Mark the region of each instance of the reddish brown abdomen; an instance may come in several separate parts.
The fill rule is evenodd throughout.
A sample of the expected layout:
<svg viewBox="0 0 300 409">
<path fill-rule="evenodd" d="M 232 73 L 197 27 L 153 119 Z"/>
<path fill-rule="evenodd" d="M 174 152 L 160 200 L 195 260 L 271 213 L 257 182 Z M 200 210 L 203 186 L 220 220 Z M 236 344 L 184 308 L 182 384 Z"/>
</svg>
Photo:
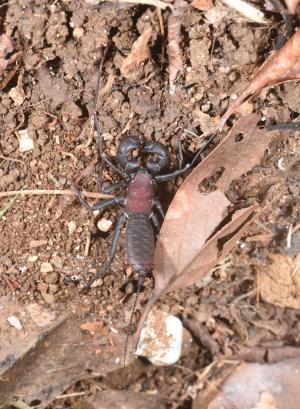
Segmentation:
<svg viewBox="0 0 300 409">
<path fill-rule="evenodd" d="M 153 194 L 153 187 L 151 177 L 148 173 L 139 170 L 130 184 L 129 183 L 126 205 L 128 220 L 126 230 L 126 248 L 128 257 L 128 261 L 135 271 L 140 271 L 147 272 L 151 270 L 153 264 L 154 252 L 154 236 L 152 227 L 149 218 L 152 210 Z"/>
<path fill-rule="evenodd" d="M 127 196 L 126 205 L 128 212 L 133 213 L 138 213 L 149 214 L 151 213 L 153 197 L 153 187 L 150 175 L 147 173 L 142 171 L 138 171 L 135 176 L 133 180 L 129 184 Z"/>
</svg>

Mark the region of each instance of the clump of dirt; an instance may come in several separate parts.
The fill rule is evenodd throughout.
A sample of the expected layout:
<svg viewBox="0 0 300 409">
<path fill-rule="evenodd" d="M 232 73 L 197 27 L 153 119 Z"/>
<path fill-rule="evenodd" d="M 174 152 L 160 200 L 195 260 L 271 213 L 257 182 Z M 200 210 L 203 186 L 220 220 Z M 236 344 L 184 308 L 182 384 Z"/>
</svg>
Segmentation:
<svg viewBox="0 0 300 409">
<path fill-rule="evenodd" d="M 186 12 L 183 23 L 182 42 L 184 69 L 177 81 L 175 95 L 169 95 L 164 35 L 161 31 L 157 11 L 152 7 L 142 5 L 120 8 L 112 6 L 98 10 L 78 1 L 49 2 L 45 0 L 18 0 L 0 7 L 1 31 L 12 36 L 16 50 L 23 50 L 23 57 L 5 71 L 2 78 L 12 75 L 0 94 L 0 187 L 2 192 L 22 189 L 68 189 L 72 179 L 87 191 L 97 191 L 98 159 L 95 133 L 92 126 L 91 117 L 102 47 L 110 40 L 112 44 L 105 65 L 97 108 L 106 154 L 114 161 L 119 143 L 124 136 L 135 135 L 164 143 L 171 152 L 172 168 L 178 164 L 177 137 L 184 130 L 185 161 L 190 161 L 201 141 L 201 135 L 211 129 L 228 105 L 230 99 L 240 92 L 254 70 L 273 46 L 268 27 L 261 27 L 220 14 L 219 20 L 207 20 L 204 12 L 191 8 Z M 194 318 L 206 327 L 208 336 L 215 342 L 204 346 L 197 341 L 189 344 L 178 366 L 158 368 L 145 364 L 136 378 L 132 372 L 129 388 L 135 391 L 157 392 L 171 399 L 189 405 L 193 396 L 186 392 L 190 386 L 197 383 L 197 375 L 207 364 L 221 356 L 233 357 L 238 345 L 253 346 L 265 343 L 299 345 L 298 312 L 258 301 L 257 265 L 270 263 L 269 253 L 285 253 L 287 236 L 290 226 L 299 228 L 299 132 L 277 131 L 261 165 L 231 185 L 229 196 L 236 207 L 258 201 L 263 209 L 255 223 L 249 228 L 247 236 L 237 244 L 235 251 L 214 270 L 208 285 L 200 285 L 167 295 L 158 306 L 185 319 Z M 24 303 L 35 302 L 59 311 L 75 299 L 121 331 L 128 325 L 133 299 L 124 295 L 124 286 L 128 273 L 123 236 L 110 272 L 98 286 L 83 296 L 79 290 L 106 260 L 113 231 L 101 232 L 96 228 L 96 218 L 103 217 L 115 222 L 120 208 L 109 208 L 95 218 L 78 201 L 67 196 L 19 196 L 0 222 L 1 251 L 0 258 L 0 296 L 10 294 Z M 250 104 L 251 108 L 261 112 L 269 122 L 290 121 L 299 115 L 297 102 L 300 86 L 293 82 L 265 92 Z M 133 44 L 148 23 L 154 31 L 150 46 L 151 58 L 139 67 L 133 78 L 123 78 L 120 73 L 121 64 L 130 51 Z M 19 150 L 18 131 L 27 129 L 35 148 L 22 154 Z M 166 208 L 182 178 L 175 183 L 163 186 L 159 193 Z M 19 106 L 9 93 L 16 86 L 24 91 L 24 101 Z M 103 175 L 107 182 L 117 181 L 117 176 L 107 168 Z M 93 386 L 87 380 L 71 388 L 85 391 Z M 106 387 L 121 386 L 121 377 L 117 375 L 115 383 L 108 379 Z M 53 403 L 53 408 L 70 407 L 67 399 L 63 404 Z M 0 209 L 6 205 L 8 198 L 0 198 Z M 168 15 L 167 11 L 162 13 L 164 24 Z M 279 36 L 282 28 L 279 23 L 276 29 Z M 44 268 L 50 262 L 51 269 Z"/>
</svg>

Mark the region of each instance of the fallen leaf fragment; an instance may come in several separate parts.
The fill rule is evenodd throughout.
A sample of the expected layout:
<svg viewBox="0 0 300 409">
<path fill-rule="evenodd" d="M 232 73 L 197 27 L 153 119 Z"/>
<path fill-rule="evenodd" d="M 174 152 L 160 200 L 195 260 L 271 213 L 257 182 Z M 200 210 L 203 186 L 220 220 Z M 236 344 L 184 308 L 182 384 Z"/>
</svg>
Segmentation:
<svg viewBox="0 0 300 409">
<path fill-rule="evenodd" d="M 275 364 L 241 364 L 225 381 L 221 387 L 215 389 L 214 395 L 204 408 L 209 409 L 216 409 L 225 408 L 231 409 L 235 408 L 244 409 L 298 409 L 300 406 L 300 377 L 298 376 L 300 369 L 300 358 L 286 360 Z M 201 391 L 195 400 L 193 405 L 193 409 L 204 409 L 203 402 L 203 391 Z"/>
<path fill-rule="evenodd" d="M 152 29 L 149 25 L 139 37 L 133 44 L 130 54 L 125 58 L 120 69 L 121 73 L 125 78 L 144 61 L 149 57 L 149 49 L 148 44 L 151 38 L 152 34 Z"/>
<path fill-rule="evenodd" d="M 259 208 L 257 204 L 230 214 L 228 210 L 230 203 L 225 194 L 231 182 L 247 172 L 260 161 L 271 139 L 266 130 L 257 128 L 259 116 L 252 114 L 238 121 L 226 138 L 200 163 L 186 179 L 177 192 L 169 208 L 159 235 L 154 256 L 154 272 L 155 284 L 153 294 L 145 308 L 139 324 L 136 337 L 138 337 L 142 324 L 150 309 L 160 296 L 174 290 L 184 288 L 195 283 L 206 275 L 222 258 L 228 254 L 255 216 Z"/>
<path fill-rule="evenodd" d="M 87 322 L 80 325 L 80 328 L 84 330 L 88 331 L 92 334 L 107 335 L 109 331 L 108 330 L 104 325 L 103 322 L 99 322 L 95 321 L 93 322 Z"/>
<path fill-rule="evenodd" d="M 180 45 L 180 41 L 181 37 L 180 35 L 183 16 L 186 9 L 188 5 L 184 0 L 175 0 L 173 7 L 173 11 L 170 15 L 168 19 L 168 39 L 167 52 L 169 63 L 169 91 L 172 96 L 175 92 L 175 85 L 174 83 L 179 71 L 182 70 L 183 65 L 182 58 L 182 53 Z"/>
<path fill-rule="evenodd" d="M 191 5 L 197 9 L 202 10 L 206 10 L 213 7 L 213 1 L 211 0 L 193 0 L 191 4 L 193 4 Z"/>
<path fill-rule="evenodd" d="M 268 265 L 258 267 L 259 273 L 259 292 L 263 300 L 270 303 L 282 307 L 293 308 L 300 309 L 300 254 L 294 258 L 279 254 L 274 254 L 270 256 L 272 262 Z"/>
<path fill-rule="evenodd" d="M 298 30 L 285 44 L 280 50 L 269 57 L 250 81 L 250 82 L 235 101 L 232 103 L 221 118 L 218 127 L 222 129 L 226 121 L 246 99 L 262 89 L 267 86 L 271 86 L 288 81 L 300 79 L 300 30 Z"/>
<path fill-rule="evenodd" d="M 288 9 L 291 14 L 295 14 L 296 13 L 296 9 L 299 2 L 299 0 L 285 0 L 286 6 L 287 4 Z"/>
</svg>

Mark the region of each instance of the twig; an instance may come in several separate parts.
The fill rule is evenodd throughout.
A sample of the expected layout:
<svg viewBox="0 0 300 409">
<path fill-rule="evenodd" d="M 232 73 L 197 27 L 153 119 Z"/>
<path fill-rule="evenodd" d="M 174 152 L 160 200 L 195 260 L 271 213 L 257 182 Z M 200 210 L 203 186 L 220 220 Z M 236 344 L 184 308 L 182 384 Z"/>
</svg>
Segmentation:
<svg viewBox="0 0 300 409">
<path fill-rule="evenodd" d="M 33 188 L 33 190 L 11 191 L 4 192 L 0 192 L 0 198 L 2 197 L 15 196 L 16 194 L 25 195 L 60 195 L 75 196 L 75 193 L 71 190 L 48 190 L 40 189 L 34 190 Z M 102 199 L 107 198 L 111 198 L 114 196 L 113 195 L 101 193 L 93 192 L 81 192 L 82 196 L 91 198 Z"/>
<path fill-rule="evenodd" d="M 75 397 L 82 396 L 86 395 L 86 392 L 74 392 L 72 393 L 71 393 L 60 395 L 55 398 L 56 400 L 59 399 L 71 398 Z"/>
<path fill-rule="evenodd" d="M 251 21 L 261 24 L 267 24 L 267 22 L 262 12 L 250 4 L 243 0 L 222 0 L 223 3 L 239 12 L 240 13 Z"/>
<path fill-rule="evenodd" d="M 124 3 L 139 4 L 143 4 L 158 7 L 164 10 L 168 7 L 172 9 L 172 5 L 164 2 L 160 0 L 119 0 L 115 2 L 113 1 L 108 1 L 109 4 L 109 2 L 116 3 Z"/>
<path fill-rule="evenodd" d="M 5 156 L 0 154 L 0 158 L 4 160 L 2 161 L 7 161 L 5 160 L 16 162 L 21 163 L 25 165 L 25 162 L 22 160 L 10 157 Z"/>
</svg>

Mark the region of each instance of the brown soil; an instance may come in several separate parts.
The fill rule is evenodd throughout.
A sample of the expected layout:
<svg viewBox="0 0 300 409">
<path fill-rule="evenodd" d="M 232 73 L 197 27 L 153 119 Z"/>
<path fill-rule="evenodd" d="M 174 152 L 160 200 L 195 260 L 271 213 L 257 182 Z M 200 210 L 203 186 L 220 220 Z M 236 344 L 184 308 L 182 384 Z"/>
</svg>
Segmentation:
<svg viewBox="0 0 300 409">
<path fill-rule="evenodd" d="M 270 17 L 270 26 L 263 27 L 244 21 L 232 12 L 214 22 L 206 20 L 203 12 L 191 8 L 185 13 L 182 32 L 182 47 L 184 55 L 184 69 L 177 83 L 175 96 L 169 96 L 165 38 L 161 34 L 157 10 L 148 6 L 93 9 L 80 1 L 17 0 L 0 8 L 0 31 L 12 36 L 17 50 L 25 51 L 14 73 L 0 94 L 0 188 L 2 192 L 22 189 L 68 189 L 72 179 L 87 191 L 97 191 L 97 152 L 90 120 L 102 47 L 110 39 L 113 44 L 104 69 L 103 82 L 108 84 L 105 95 L 100 94 L 97 109 L 104 137 L 106 153 L 113 159 L 121 139 L 127 135 L 138 135 L 164 143 L 172 153 L 172 167 L 177 167 L 177 138 L 182 128 L 186 130 L 184 144 L 188 161 L 199 144 L 201 134 L 207 131 L 228 105 L 231 96 L 240 92 L 256 68 L 266 57 L 284 28 L 278 15 Z M 163 298 L 159 307 L 184 319 L 193 318 L 206 325 L 214 347 L 201 346 L 197 340 L 188 344 L 179 364 L 163 369 L 144 364 L 133 378 L 128 390 L 159 393 L 168 396 L 182 408 L 189 408 L 197 390 L 197 373 L 220 355 L 233 356 L 237 346 L 275 345 L 299 345 L 299 310 L 285 309 L 257 300 L 257 266 L 270 262 L 269 255 L 275 253 L 299 253 L 299 234 L 292 237 L 291 247 L 287 250 L 286 242 L 289 226 L 295 227 L 300 220 L 299 133 L 292 131 L 277 131 L 261 165 L 232 185 L 229 193 L 231 201 L 243 206 L 257 200 L 262 206 L 262 212 L 232 253 L 215 271 L 211 282 L 203 288 L 196 285 L 184 291 L 178 291 Z M 128 324 L 133 298 L 128 296 L 121 305 L 127 268 L 123 236 L 110 272 L 95 289 L 83 296 L 78 291 L 106 259 L 113 230 L 102 234 L 96 227 L 97 218 L 104 217 L 115 222 L 119 209 L 113 206 L 94 219 L 80 203 L 65 196 L 29 196 L 19 197 L 0 222 L 0 296 L 10 294 L 25 303 L 34 301 L 61 310 L 73 300 L 85 298 L 83 303 L 121 331 Z M 290 121 L 299 115 L 300 84 L 293 82 L 265 91 L 254 102 L 254 110 L 261 113 L 271 122 Z M 131 79 L 120 76 L 120 64 L 143 29 L 150 22 L 154 30 L 151 46 L 152 59 L 139 67 Z M 17 133 L 17 129 L 27 129 L 34 142 L 34 150 L 20 154 Z M 166 207 L 181 181 L 163 186 L 160 194 Z M 8 93 L 18 83 L 25 93 L 25 101 L 18 107 Z M 72 407 L 77 398 L 58 401 L 50 406 L 55 409 Z M 71 391 L 88 391 L 91 385 L 87 380 L 72 386 Z M 120 377 L 111 377 L 105 386 L 122 388 Z M 54 272 L 41 272 L 42 262 L 51 262 Z M 116 181 L 116 176 L 109 169 L 104 174 L 107 181 Z M 4 80 L 17 66 L 13 65 L 2 75 Z M 43 245 L 32 247 L 33 240 L 43 240 Z M 8 198 L 0 198 L 0 209 L 6 205 Z M 38 260 L 31 262 L 29 258 L 36 255 Z M 164 23 L 169 12 L 163 12 Z M 248 239 L 259 234 L 258 240 Z"/>
</svg>

